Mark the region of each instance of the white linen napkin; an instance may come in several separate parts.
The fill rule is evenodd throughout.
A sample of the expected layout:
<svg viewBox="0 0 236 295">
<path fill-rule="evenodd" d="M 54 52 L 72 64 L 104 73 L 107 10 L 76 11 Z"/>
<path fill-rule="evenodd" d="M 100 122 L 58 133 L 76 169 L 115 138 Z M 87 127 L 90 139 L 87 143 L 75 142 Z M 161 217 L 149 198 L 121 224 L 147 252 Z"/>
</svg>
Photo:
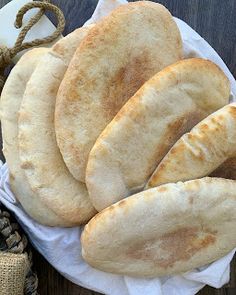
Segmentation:
<svg viewBox="0 0 236 295">
<path fill-rule="evenodd" d="M 91 267 L 82 260 L 81 251 L 80 237 L 83 227 L 66 228 L 53 228 L 44 226 L 39 224 L 30 218 L 24 211 L 11 192 L 9 186 L 7 165 L 0 164 L 0 201 L 10 210 L 14 212 L 19 222 L 29 237 L 34 246 L 48 261 L 52 265 L 65 277 L 75 283 L 84 287 L 109 295 L 141 295 L 145 294 L 152 295 L 192 295 L 197 293 L 206 284 L 214 287 L 219 288 L 229 281 L 229 266 L 236 249 L 232 251 L 226 256 L 208 265 L 182 275 L 165 277 L 163 278 L 141 279 L 111 274 L 99 271 Z M 176 18 L 176 22 L 180 30 L 184 45 L 185 57 L 200 57 L 209 59 L 219 65 L 228 77 L 231 83 L 231 101 L 235 100 L 236 96 L 236 82 L 229 70 L 222 60 L 210 45 L 185 23 Z M 118 6 L 128 2 L 124 0 L 100 0 L 94 13 L 91 19 L 86 22 L 85 25 L 96 22 L 102 17 Z"/>
</svg>

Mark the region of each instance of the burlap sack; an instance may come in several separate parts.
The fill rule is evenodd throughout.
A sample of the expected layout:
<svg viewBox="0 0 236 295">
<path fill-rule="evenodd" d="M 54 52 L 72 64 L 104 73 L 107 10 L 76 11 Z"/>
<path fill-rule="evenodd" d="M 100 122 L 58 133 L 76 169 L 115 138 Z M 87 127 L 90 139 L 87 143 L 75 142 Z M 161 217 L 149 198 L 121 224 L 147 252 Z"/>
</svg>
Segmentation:
<svg viewBox="0 0 236 295">
<path fill-rule="evenodd" d="M 27 254 L 21 254 L 1 253 L 0 251 L 0 295 L 23 295 L 24 293 L 24 289 L 25 279 L 28 269 L 29 269 L 28 260 Z"/>
</svg>

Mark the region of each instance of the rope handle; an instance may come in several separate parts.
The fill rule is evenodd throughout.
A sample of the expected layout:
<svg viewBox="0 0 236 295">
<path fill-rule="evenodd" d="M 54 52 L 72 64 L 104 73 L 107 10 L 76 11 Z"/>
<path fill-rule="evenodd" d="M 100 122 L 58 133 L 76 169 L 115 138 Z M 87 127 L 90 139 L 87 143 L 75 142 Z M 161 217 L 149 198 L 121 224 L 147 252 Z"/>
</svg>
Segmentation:
<svg viewBox="0 0 236 295">
<path fill-rule="evenodd" d="M 13 58 L 20 52 L 26 49 L 32 48 L 32 47 L 41 45 L 49 43 L 56 39 L 63 32 L 65 25 L 65 19 L 62 11 L 56 6 L 50 3 L 49 4 L 49 0 L 44 0 L 43 2 L 39 1 L 30 2 L 24 5 L 18 12 L 16 16 L 15 24 L 14 24 L 16 28 L 22 28 L 22 21 L 24 16 L 26 12 L 34 8 L 40 8 L 40 11 L 34 16 L 30 20 L 23 28 L 20 33 L 13 47 L 8 49 L 6 46 L 0 46 L 0 93 L 2 89 L 5 81 L 4 72 L 7 66 L 11 64 Z M 46 9 L 52 12 L 56 15 L 58 23 L 55 31 L 51 35 L 41 39 L 36 39 L 30 42 L 23 42 L 28 32 L 39 20 L 45 12 Z"/>
</svg>

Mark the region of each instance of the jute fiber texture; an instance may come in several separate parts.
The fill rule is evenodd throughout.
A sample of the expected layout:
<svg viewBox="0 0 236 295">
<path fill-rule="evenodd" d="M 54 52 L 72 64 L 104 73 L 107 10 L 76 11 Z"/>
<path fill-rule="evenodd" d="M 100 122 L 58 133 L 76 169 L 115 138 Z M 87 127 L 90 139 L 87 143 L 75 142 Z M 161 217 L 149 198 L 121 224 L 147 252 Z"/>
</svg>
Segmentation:
<svg viewBox="0 0 236 295">
<path fill-rule="evenodd" d="M 24 289 L 25 277 L 28 270 L 28 263 L 27 254 L 22 254 L 2 253 L 0 251 L 0 295 L 20 295 L 24 294 Z"/>
</svg>

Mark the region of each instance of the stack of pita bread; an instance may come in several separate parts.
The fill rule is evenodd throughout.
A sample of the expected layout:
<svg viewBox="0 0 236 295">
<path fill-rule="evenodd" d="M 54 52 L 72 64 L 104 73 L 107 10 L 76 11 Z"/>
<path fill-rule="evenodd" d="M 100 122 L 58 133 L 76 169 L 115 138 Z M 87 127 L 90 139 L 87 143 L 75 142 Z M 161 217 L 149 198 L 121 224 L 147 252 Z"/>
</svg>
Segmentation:
<svg viewBox="0 0 236 295">
<path fill-rule="evenodd" d="M 10 73 L 1 96 L 1 117 L 4 152 L 9 169 L 11 189 L 27 213 L 38 222 L 48 226 L 70 227 L 86 224 L 82 237 L 82 256 L 92 266 L 107 272 L 142 277 L 152 277 L 184 272 L 213 261 L 223 256 L 236 246 L 236 180 L 236 108 L 236 104 L 229 104 L 230 83 L 220 68 L 210 61 L 197 58 L 183 59 L 182 41 L 177 25 L 168 10 L 160 4 L 146 1 L 140 1 L 121 6 L 95 25 L 78 29 L 60 40 L 50 49 L 41 48 L 34 49 L 25 54 Z"/>
</svg>

